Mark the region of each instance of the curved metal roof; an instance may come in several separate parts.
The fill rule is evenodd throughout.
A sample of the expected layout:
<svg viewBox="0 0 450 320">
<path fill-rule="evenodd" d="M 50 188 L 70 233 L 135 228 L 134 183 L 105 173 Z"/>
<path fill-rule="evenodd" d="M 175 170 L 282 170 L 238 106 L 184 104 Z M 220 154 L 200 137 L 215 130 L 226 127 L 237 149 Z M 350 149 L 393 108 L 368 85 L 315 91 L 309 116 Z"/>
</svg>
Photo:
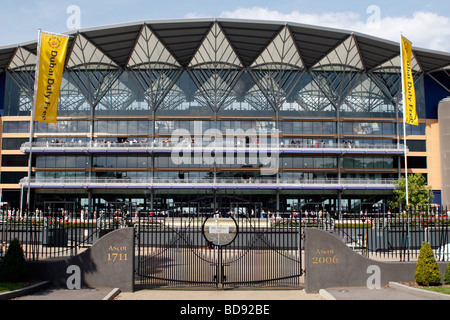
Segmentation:
<svg viewBox="0 0 450 320">
<path fill-rule="evenodd" d="M 111 60 L 113 64 L 121 68 L 126 68 L 135 49 L 143 28 L 147 26 L 177 63 L 184 68 L 188 67 L 193 57 L 202 45 L 213 25 L 218 25 L 244 67 L 250 67 L 267 47 L 272 43 L 286 26 L 289 30 L 305 69 L 309 70 L 346 42 L 351 37 L 360 58 L 358 68 L 370 71 L 398 57 L 400 52 L 398 43 L 373 37 L 355 32 L 286 22 L 263 21 L 224 19 L 189 19 L 183 20 L 142 21 L 133 23 L 78 30 L 66 33 L 72 36 L 70 40 L 68 54 L 72 54 L 74 43 L 80 35 Z M 414 48 L 414 53 L 417 65 L 424 74 L 450 67 L 450 53 L 440 52 L 424 49 Z M 37 49 L 37 41 L 25 43 L 0 48 L 0 70 L 9 70 L 19 48 L 26 52 L 36 55 Z M 25 65 L 27 59 L 22 59 Z"/>
</svg>

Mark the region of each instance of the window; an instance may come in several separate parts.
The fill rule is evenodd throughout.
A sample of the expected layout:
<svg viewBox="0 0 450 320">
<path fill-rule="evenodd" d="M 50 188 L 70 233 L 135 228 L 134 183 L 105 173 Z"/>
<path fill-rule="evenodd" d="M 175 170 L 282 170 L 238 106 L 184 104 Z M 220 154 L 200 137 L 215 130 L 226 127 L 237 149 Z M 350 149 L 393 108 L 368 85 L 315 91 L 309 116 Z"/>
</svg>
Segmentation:
<svg viewBox="0 0 450 320">
<path fill-rule="evenodd" d="M 1 177 L 1 183 L 4 184 L 18 184 L 22 178 L 27 177 L 27 173 L 25 172 L 2 172 Z"/>
<path fill-rule="evenodd" d="M 41 168 L 84 168 L 89 166 L 89 161 L 87 156 L 78 156 L 73 155 L 69 156 L 36 156 L 36 167 Z"/>
<path fill-rule="evenodd" d="M 343 159 L 343 168 L 350 169 L 394 169 L 394 157 L 360 157 L 344 156 Z"/>
<path fill-rule="evenodd" d="M 414 152 L 426 152 L 426 141 L 424 140 L 407 140 L 407 145 L 409 149 L 409 151 Z"/>
<path fill-rule="evenodd" d="M 89 121 L 59 121 L 56 123 L 47 123 L 37 122 L 36 125 L 35 132 L 42 133 L 82 133 L 89 132 Z"/>
<path fill-rule="evenodd" d="M 417 157 L 409 156 L 408 158 L 407 156 L 408 165 L 408 169 L 427 169 L 427 158 L 425 157 Z M 402 168 L 404 168 L 404 157 L 401 157 L 401 160 Z"/>
<path fill-rule="evenodd" d="M 368 123 L 346 122 L 341 122 L 341 129 L 343 134 L 366 135 L 395 135 L 396 130 L 395 123 Z"/>
<path fill-rule="evenodd" d="M 409 135 L 425 135 L 426 133 L 426 124 L 420 122 L 418 126 L 407 124 L 406 127 L 406 134 Z M 403 130 L 403 123 L 404 122 L 400 123 L 399 124 L 400 135 L 403 135 L 404 131 Z"/>
<path fill-rule="evenodd" d="M 29 142 L 29 139 L 25 138 L 6 138 L 2 140 L 2 149 L 5 150 L 20 150 L 21 145 L 27 142 Z"/>
<path fill-rule="evenodd" d="M 12 155 L 3 155 L 2 158 L 2 166 L 5 167 L 27 167 L 28 165 L 28 156 Z"/>
<path fill-rule="evenodd" d="M 294 157 L 288 156 L 284 156 L 280 158 L 280 164 L 283 168 L 302 169 L 335 169 L 337 166 L 337 158 L 330 156 L 298 156 Z"/>
<path fill-rule="evenodd" d="M 9 121 L 5 121 L 3 124 L 3 132 L 6 133 L 28 133 L 29 131 L 29 122 L 23 121 L 15 121 L 13 122 Z"/>
</svg>

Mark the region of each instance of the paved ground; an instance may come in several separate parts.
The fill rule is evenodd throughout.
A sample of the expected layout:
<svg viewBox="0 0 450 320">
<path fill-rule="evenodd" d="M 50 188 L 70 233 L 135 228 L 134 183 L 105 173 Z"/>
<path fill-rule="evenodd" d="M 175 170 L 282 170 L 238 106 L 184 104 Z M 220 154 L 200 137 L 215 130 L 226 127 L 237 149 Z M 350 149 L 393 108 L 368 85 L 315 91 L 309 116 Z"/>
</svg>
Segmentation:
<svg viewBox="0 0 450 320">
<path fill-rule="evenodd" d="M 51 288 L 43 290 L 36 293 L 21 297 L 14 300 L 76 300 L 102 300 L 106 297 L 108 297 L 110 293 L 114 292 L 114 288 L 100 288 L 86 289 L 76 290 L 58 289 Z"/>
<path fill-rule="evenodd" d="M 370 290 L 366 288 L 334 288 L 323 290 L 317 294 L 308 294 L 303 290 L 204 290 L 200 291 L 192 290 L 138 290 L 132 293 L 120 292 L 116 289 L 112 288 L 102 288 L 75 290 L 55 289 L 52 288 L 43 290 L 33 294 L 18 298 L 15 300 L 124 300 L 171 301 L 207 301 L 225 301 L 229 300 L 242 301 L 290 301 L 313 300 L 421 300 L 438 300 L 442 297 L 424 295 L 421 291 L 413 290 L 405 290 L 398 287 L 389 286 L 378 290 Z"/>
<path fill-rule="evenodd" d="M 115 300 L 237 300 L 256 301 L 261 300 L 270 301 L 313 300 L 326 300 L 318 294 L 306 294 L 304 290 L 216 290 L 196 291 L 192 290 L 188 291 L 172 290 L 143 290 L 132 293 L 120 293 Z"/>
<path fill-rule="evenodd" d="M 329 300 L 357 300 L 382 301 L 405 300 L 436 300 L 429 297 L 415 293 L 405 292 L 389 287 L 376 290 L 370 290 L 366 288 L 338 288 L 328 289 L 321 292 L 322 295 Z"/>
</svg>

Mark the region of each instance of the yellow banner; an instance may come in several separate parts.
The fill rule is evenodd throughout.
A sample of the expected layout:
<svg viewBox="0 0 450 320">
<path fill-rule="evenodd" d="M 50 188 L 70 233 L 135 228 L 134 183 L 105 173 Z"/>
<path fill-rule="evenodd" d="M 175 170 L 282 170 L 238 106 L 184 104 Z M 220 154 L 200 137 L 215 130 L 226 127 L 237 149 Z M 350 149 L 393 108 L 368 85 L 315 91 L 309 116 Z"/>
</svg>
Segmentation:
<svg viewBox="0 0 450 320">
<path fill-rule="evenodd" d="M 412 71 L 411 59 L 412 53 L 412 46 L 411 42 L 406 39 L 402 35 L 402 67 L 403 87 L 405 120 L 406 123 L 413 125 L 418 125 L 418 117 L 416 109 L 416 102 L 414 82 Z"/>
<path fill-rule="evenodd" d="M 64 68 L 68 43 L 68 37 L 40 32 L 40 41 L 37 71 L 35 94 L 35 111 L 34 120 L 49 123 L 56 123 L 57 119 L 57 111 L 61 84 Z"/>
</svg>

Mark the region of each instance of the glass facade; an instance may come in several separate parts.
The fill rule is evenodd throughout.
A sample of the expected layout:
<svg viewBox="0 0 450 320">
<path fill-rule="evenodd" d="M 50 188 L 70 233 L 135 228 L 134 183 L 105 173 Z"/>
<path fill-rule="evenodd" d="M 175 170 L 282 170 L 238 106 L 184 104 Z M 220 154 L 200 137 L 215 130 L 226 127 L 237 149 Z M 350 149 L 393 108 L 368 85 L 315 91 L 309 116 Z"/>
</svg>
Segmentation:
<svg viewBox="0 0 450 320">
<path fill-rule="evenodd" d="M 350 35 L 315 63 L 307 66 L 291 29 L 286 25 L 262 48 L 251 64 L 243 63 L 242 51 L 238 54 L 218 22 L 214 22 L 196 50 L 185 64 L 167 48 L 167 39 L 159 38 L 150 26 L 143 25 L 125 66 L 121 66 L 81 33 L 74 38 L 62 84 L 57 124 L 35 123 L 33 140 L 32 207 L 36 208 L 55 198 L 76 203 L 77 208 L 89 207 L 91 211 L 98 210 L 107 203 L 126 202 L 140 210 L 166 209 L 178 206 L 191 206 L 196 203 L 214 208 L 230 206 L 234 203 L 247 203 L 259 208 L 284 211 L 318 208 L 334 211 L 361 211 L 361 204 L 373 204 L 374 208 L 385 207 L 392 194 L 392 184 L 401 174 L 401 159 L 403 155 L 400 68 L 398 59 L 393 59 L 369 70 L 365 66 L 355 37 Z M 34 83 L 34 55 L 21 48 L 22 56 L 14 59 L 15 63 L 5 75 L 3 138 L 3 150 L 20 150 L 30 153 L 27 135 L 30 129 L 29 120 L 14 117 L 29 117 Z M 419 113 L 425 113 L 421 67 L 415 65 Z M 183 161 L 174 161 L 174 149 L 189 146 L 190 154 L 183 154 Z M 419 127 L 407 126 L 408 135 L 426 135 L 422 122 Z M 407 145 L 417 151 L 427 150 L 420 140 Z M 234 150 L 217 149 L 208 152 L 202 149 L 220 142 L 221 148 L 230 147 Z M 268 173 L 261 169 L 273 168 L 267 159 L 277 160 L 275 170 Z M 11 166 L 14 158 L 3 158 L 4 166 Z M 11 181 L 13 177 L 2 173 L 2 180 Z M 19 178 L 27 177 L 26 172 L 16 172 Z M 277 147 L 267 153 L 265 146 Z M 252 154 L 251 147 L 259 149 Z M 269 139 L 262 139 L 263 132 Z M 21 184 L 27 186 L 27 178 Z"/>
</svg>

